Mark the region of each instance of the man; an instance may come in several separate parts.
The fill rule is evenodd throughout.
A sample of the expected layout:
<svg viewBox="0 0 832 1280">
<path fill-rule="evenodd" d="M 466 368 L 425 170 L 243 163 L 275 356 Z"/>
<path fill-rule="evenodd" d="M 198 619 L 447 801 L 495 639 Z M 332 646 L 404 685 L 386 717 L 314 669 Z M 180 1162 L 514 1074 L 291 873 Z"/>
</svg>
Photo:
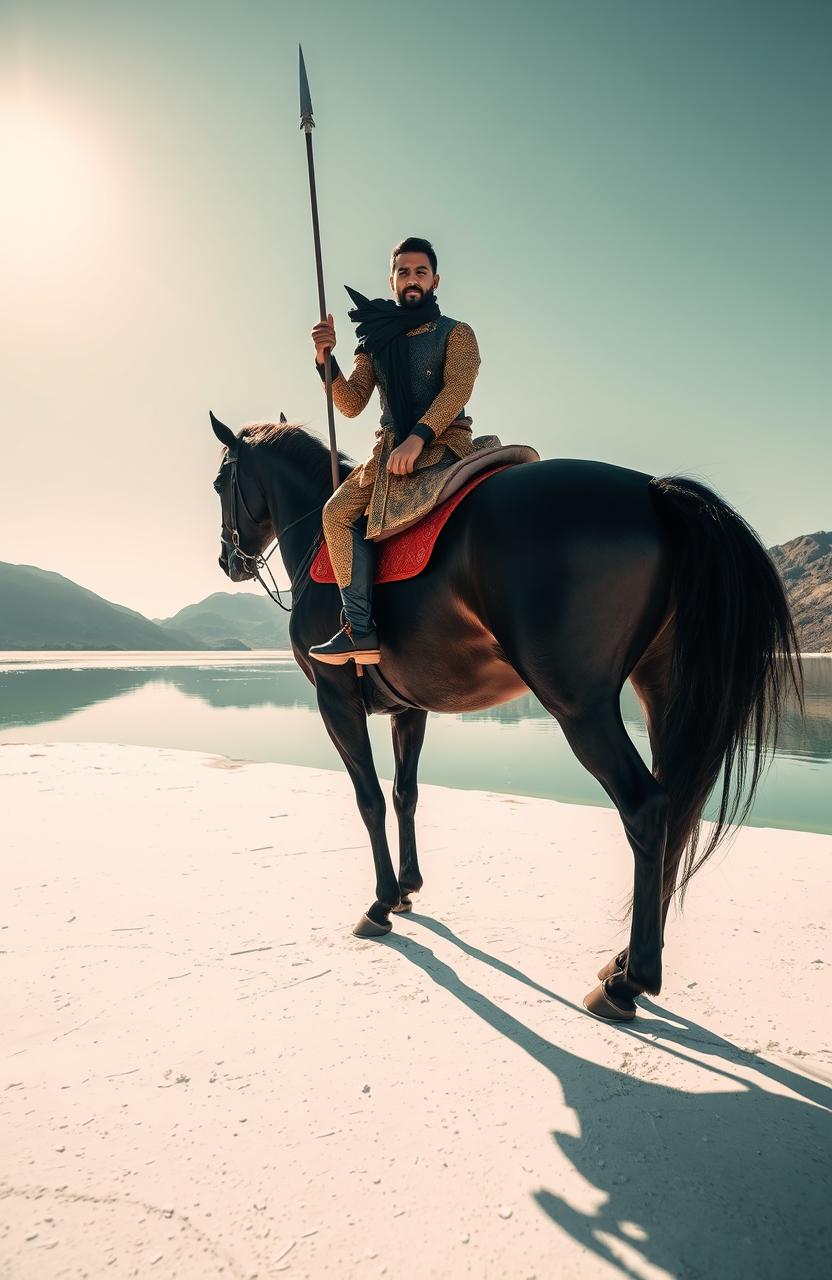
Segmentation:
<svg viewBox="0 0 832 1280">
<path fill-rule="evenodd" d="M 323 528 L 336 580 L 341 591 L 345 624 L 330 640 L 308 650 L 316 660 L 340 665 L 351 660 L 366 664 L 380 662 L 378 634 L 372 615 L 372 593 L 376 554 L 373 539 L 386 536 L 432 509 L 448 466 L 473 452 L 471 421 L 464 411 L 481 363 L 476 340 L 470 327 L 441 314 L 435 295 L 440 280 L 435 251 L 428 240 L 412 237 L 401 241 L 391 253 L 390 287 L 396 301 L 368 299 L 348 288 L 356 307 L 349 312 L 359 339 L 352 371 L 346 378 L 332 357 L 333 400 L 340 413 L 353 418 L 365 408 L 375 387 L 379 390 L 381 417 L 371 458 L 354 469 L 323 507 Z M 312 329 L 318 371 L 323 381 L 325 354 L 337 342 L 331 314 Z"/>
</svg>

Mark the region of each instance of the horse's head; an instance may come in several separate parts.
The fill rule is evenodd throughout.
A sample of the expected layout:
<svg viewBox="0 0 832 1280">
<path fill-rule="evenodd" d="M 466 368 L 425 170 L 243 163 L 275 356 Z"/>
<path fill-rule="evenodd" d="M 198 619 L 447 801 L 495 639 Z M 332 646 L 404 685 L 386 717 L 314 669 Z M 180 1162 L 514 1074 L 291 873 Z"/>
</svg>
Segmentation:
<svg viewBox="0 0 832 1280">
<path fill-rule="evenodd" d="M 264 492 L 244 462 L 253 450 L 227 426 L 216 418 L 211 411 L 210 416 L 214 433 L 225 449 L 213 486 L 220 498 L 222 516 L 220 566 L 232 581 L 237 582 L 253 578 L 255 562 L 275 535 Z M 285 417 L 281 414 L 281 422 L 285 423 Z"/>
</svg>

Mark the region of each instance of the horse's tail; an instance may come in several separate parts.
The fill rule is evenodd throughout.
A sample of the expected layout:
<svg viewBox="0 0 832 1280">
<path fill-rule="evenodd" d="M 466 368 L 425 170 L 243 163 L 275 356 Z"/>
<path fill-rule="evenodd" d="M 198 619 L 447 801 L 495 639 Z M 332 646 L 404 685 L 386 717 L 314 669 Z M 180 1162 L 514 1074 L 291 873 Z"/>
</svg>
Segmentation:
<svg viewBox="0 0 832 1280">
<path fill-rule="evenodd" d="M 673 549 L 672 617 L 669 686 L 660 723 L 654 726 L 654 771 L 670 798 L 663 895 L 667 902 L 677 887 L 682 890 L 726 835 L 730 824 L 743 821 L 749 812 L 768 752 L 776 743 L 785 697 L 793 690 L 802 709 L 802 670 L 791 612 L 778 572 L 756 534 L 733 508 L 704 485 L 682 476 L 652 479 L 650 491 L 671 532 Z M 718 817 L 702 848 L 699 823 L 703 806 L 723 772 Z"/>
</svg>

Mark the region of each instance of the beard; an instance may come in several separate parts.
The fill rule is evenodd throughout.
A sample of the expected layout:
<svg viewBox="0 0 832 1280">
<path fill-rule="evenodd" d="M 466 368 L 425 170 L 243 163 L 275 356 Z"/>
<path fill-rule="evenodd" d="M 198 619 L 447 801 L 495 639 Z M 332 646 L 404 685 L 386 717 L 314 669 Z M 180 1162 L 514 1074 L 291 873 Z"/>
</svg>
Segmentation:
<svg viewBox="0 0 832 1280">
<path fill-rule="evenodd" d="M 432 287 L 423 291 L 420 286 L 409 285 L 397 294 L 398 300 L 398 305 L 404 307 L 411 307 L 420 306 L 425 301 L 429 301 L 434 295 L 434 291 Z M 408 296 L 408 290 L 413 289 L 414 293 Z"/>
</svg>

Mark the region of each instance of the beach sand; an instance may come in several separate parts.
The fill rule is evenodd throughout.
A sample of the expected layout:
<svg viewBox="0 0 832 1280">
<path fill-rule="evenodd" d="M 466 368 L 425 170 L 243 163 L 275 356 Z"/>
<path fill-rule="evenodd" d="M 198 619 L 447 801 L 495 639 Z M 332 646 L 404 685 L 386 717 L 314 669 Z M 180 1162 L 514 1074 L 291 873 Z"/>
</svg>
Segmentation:
<svg viewBox="0 0 832 1280">
<path fill-rule="evenodd" d="M 608 1026 L 585 1014 L 580 1001 L 624 936 L 618 917 L 629 889 L 633 861 L 614 812 L 541 800 L 423 786 L 417 816 L 424 891 L 383 941 L 358 941 L 350 930 L 373 898 L 373 863 L 348 779 L 340 773 L 125 746 L 66 744 L 0 747 L 4 848 L 0 943 L 3 980 L 0 1098 L 0 1275 L 6 1280 L 51 1280 L 58 1277 L 317 1277 L 496 1278 L 605 1277 L 814 1277 L 828 1271 L 830 1178 L 830 836 L 747 828 L 693 882 L 684 915 L 669 920 L 663 991 L 629 1027 Z"/>
</svg>

